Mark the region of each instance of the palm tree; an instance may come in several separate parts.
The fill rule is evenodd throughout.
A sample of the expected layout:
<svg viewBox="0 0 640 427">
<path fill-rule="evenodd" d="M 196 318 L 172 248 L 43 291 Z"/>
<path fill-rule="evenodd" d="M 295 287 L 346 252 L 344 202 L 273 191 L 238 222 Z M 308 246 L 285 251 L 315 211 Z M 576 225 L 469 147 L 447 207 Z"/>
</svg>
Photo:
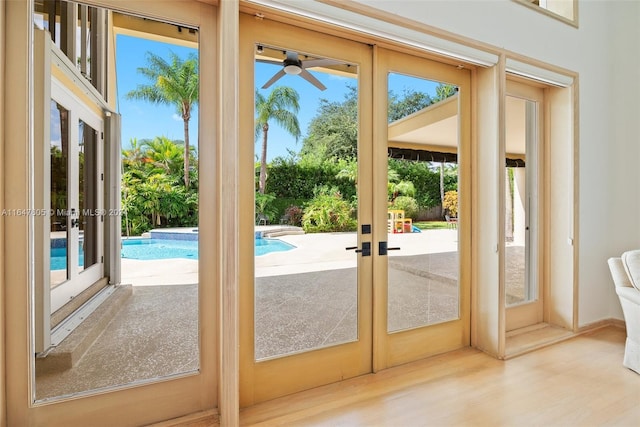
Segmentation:
<svg viewBox="0 0 640 427">
<path fill-rule="evenodd" d="M 176 53 L 171 53 L 169 62 L 157 55 L 147 51 L 147 67 L 138 68 L 138 72 L 148 78 L 151 83 L 147 85 L 138 85 L 137 89 L 131 91 L 125 96 L 129 99 L 143 100 L 158 104 L 175 105 L 184 123 L 184 179 L 185 187 L 189 188 L 189 155 L 190 151 L 189 138 L 189 123 L 193 106 L 197 105 L 199 93 L 198 62 L 197 56 L 193 54 L 189 55 L 187 59 L 183 61 Z"/>
<path fill-rule="evenodd" d="M 168 175 L 179 174 L 184 154 L 182 144 L 169 140 L 167 137 L 161 136 L 144 142 L 145 152 L 145 162 L 149 163 L 156 169 Z"/>
<path fill-rule="evenodd" d="M 130 138 L 130 144 L 131 148 L 121 150 L 122 160 L 123 167 L 127 169 L 139 167 L 144 163 L 144 154 L 142 148 L 143 143 L 139 142 L 137 138 Z"/>
<path fill-rule="evenodd" d="M 287 132 L 296 138 L 296 142 L 301 134 L 297 114 L 299 110 L 299 95 L 294 89 L 289 87 L 280 86 L 273 89 L 266 98 L 256 89 L 255 108 L 256 112 L 255 127 L 255 131 L 256 139 L 262 131 L 262 147 L 260 163 L 259 193 L 264 194 L 266 182 L 267 144 L 269 125 L 269 121 L 273 120 Z"/>
</svg>

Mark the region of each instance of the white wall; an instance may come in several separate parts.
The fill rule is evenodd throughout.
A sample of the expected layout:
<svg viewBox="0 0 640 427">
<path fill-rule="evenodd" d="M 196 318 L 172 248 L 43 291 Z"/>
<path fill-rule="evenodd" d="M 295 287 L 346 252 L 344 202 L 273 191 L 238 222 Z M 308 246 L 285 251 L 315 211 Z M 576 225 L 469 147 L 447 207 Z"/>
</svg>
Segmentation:
<svg viewBox="0 0 640 427">
<path fill-rule="evenodd" d="M 509 0 L 448 0 L 413 1 L 359 0 L 362 3 L 448 31 L 575 71 L 580 74 L 579 103 L 579 271 L 579 325 L 584 325 L 611 317 L 623 318 L 605 260 L 631 248 L 640 247 L 640 2 L 620 0 L 579 0 L 579 29 Z"/>
</svg>

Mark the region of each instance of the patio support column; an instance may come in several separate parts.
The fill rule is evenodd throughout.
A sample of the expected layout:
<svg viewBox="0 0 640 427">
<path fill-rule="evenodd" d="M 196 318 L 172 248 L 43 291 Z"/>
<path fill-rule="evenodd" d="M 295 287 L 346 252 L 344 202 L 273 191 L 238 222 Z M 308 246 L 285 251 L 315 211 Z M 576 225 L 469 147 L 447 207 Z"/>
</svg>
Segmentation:
<svg viewBox="0 0 640 427">
<path fill-rule="evenodd" d="M 220 426 L 235 426 L 239 424 L 239 245 L 239 157 L 239 1 L 221 1 L 219 6 L 218 55 L 219 79 L 218 138 L 220 154 L 218 163 L 219 167 L 220 199 L 219 204 L 220 248 L 220 301 L 219 324 L 220 343 L 219 396 Z"/>
</svg>

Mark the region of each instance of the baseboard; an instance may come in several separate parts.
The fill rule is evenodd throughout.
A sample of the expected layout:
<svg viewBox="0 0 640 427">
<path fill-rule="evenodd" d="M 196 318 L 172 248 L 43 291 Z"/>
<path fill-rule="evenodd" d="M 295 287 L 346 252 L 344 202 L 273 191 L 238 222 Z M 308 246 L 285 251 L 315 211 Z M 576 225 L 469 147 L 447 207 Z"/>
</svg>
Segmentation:
<svg viewBox="0 0 640 427">
<path fill-rule="evenodd" d="M 624 320 L 611 318 L 609 319 L 605 319 L 590 323 L 581 327 L 577 328 L 576 334 L 581 334 L 606 327 L 611 326 L 617 327 L 626 330 L 626 325 Z"/>
</svg>

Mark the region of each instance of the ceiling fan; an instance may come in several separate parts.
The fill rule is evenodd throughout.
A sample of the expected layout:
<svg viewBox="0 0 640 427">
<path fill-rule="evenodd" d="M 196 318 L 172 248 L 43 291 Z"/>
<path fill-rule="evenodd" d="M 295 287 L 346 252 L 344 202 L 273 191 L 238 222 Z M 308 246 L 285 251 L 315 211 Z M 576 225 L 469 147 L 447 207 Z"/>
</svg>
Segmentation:
<svg viewBox="0 0 640 427">
<path fill-rule="evenodd" d="M 280 65 L 284 67 L 279 71 L 268 81 L 262 86 L 262 89 L 266 89 L 278 80 L 287 74 L 292 75 L 299 75 L 306 80 L 322 91 L 327 88 L 315 77 L 307 71 L 307 68 L 336 65 L 341 63 L 339 61 L 328 59 L 318 59 L 300 60 L 298 53 L 294 51 L 285 51 L 286 57 L 283 61 L 270 60 L 266 59 L 256 59 L 257 62 Z"/>
</svg>

